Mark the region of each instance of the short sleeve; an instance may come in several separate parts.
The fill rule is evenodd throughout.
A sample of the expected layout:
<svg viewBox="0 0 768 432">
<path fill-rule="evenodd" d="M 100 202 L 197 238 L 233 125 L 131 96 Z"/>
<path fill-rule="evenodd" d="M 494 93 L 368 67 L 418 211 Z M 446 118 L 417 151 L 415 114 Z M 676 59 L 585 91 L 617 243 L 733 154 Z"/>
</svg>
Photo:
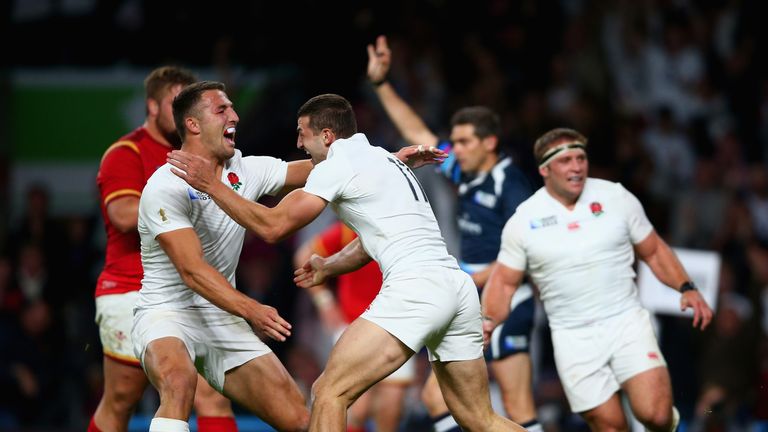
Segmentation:
<svg viewBox="0 0 768 432">
<path fill-rule="evenodd" d="M 142 194 L 139 208 L 140 230 L 146 230 L 149 235 L 154 238 L 161 234 L 180 229 L 193 227 L 189 215 L 191 210 L 190 206 L 191 201 L 188 196 L 188 190 L 175 184 L 169 185 L 164 185 L 157 183 L 149 183 Z"/>
<path fill-rule="evenodd" d="M 632 244 L 637 244 L 646 238 L 651 232 L 653 228 L 639 200 L 630 192 L 620 185 L 620 207 L 624 212 Z"/>
<path fill-rule="evenodd" d="M 501 239 L 501 247 L 497 259 L 497 261 L 508 267 L 522 271 L 526 270 L 527 262 L 526 254 L 524 249 L 521 225 L 517 223 L 518 218 L 514 216 L 508 220 L 503 229 Z"/>
<path fill-rule="evenodd" d="M 109 148 L 103 158 L 97 176 L 97 182 L 102 203 L 106 206 L 109 202 L 117 198 L 128 195 L 140 197 L 145 183 L 145 179 L 142 162 L 136 146 L 127 141 L 122 143 L 118 143 Z"/>
<path fill-rule="evenodd" d="M 312 194 L 324 199 L 328 202 L 333 202 L 342 196 L 343 192 L 348 184 L 352 181 L 353 175 L 352 171 L 343 162 L 343 157 L 333 157 L 326 160 L 316 165 L 311 172 L 304 188 L 304 192 Z"/>
<path fill-rule="evenodd" d="M 248 176 L 254 184 L 258 186 L 250 198 L 255 200 L 264 195 L 275 195 L 284 187 L 287 174 L 287 163 L 281 159 L 265 156 L 248 156 L 242 158 L 242 163 L 246 171 Z"/>
</svg>

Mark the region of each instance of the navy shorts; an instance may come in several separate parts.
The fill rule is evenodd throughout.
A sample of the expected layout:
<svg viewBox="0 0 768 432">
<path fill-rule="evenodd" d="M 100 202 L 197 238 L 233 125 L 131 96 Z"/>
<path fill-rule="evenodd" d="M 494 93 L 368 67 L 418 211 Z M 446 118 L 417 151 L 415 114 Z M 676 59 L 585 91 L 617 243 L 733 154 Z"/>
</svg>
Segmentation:
<svg viewBox="0 0 768 432">
<path fill-rule="evenodd" d="M 485 353 L 486 361 L 499 360 L 518 353 L 529 353 L 532 330 L 534 325 L 535 303 L 534 297 L 530 292 L 530 287 L 524 285 L 515 293 L 515 297 L 521 296 L 520 300 L 513 298 L 512 308 L 508 317 L 504 323 L 496 327 L 492 334 L 489 346 Z M 528 287 L 528 292 L 524 289 Z"/>
</svg>

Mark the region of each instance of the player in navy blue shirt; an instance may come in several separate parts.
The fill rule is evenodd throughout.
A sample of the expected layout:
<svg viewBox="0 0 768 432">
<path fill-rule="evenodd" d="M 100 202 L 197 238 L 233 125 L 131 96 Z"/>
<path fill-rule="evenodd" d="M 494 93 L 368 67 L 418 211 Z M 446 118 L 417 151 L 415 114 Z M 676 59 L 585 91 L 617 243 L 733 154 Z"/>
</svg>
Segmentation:
<svg viewBox="0 0 768 432">
<path fill-rule="evenodd" d="M 512 159 L 501 152 L 499 143 L 500 125 L 499 117 L 490 109 L 481 106 L 462 108 L 451 117 L 451 140 L 440 140 L 386 80 L 391 60 L 391 53 L 384 36 L 379 36 L 375 45 L 368 45 L 368 77 L 388 115 L 408 143 L 426 148 L 437 146 L 451 154 L 441 166 L 442 173 L 457 186 L 458 210 L 457 221 L 460 234 L 460 261 L 462 268 L 470 274 L 479 289 L 487 280 L 500 248 L 502 229 L 517 207 L 532 194 L 532 187 L 526 176 L 513 164 Z M 532 374 L 529 345 L 534 315 L 534 301 L 531 288 L 527 286 L 514 295 L 508 320 L 493 333 L 486 356 L 500 386 L 505 409 L 512 420 L 532 431 L 542 431 L 538 422 L 531 388 Z M 451 417 L 433 373 L 429 378 L 422 393 L 422 398 L 438 432 L 461 431 Z"/>
</svg>

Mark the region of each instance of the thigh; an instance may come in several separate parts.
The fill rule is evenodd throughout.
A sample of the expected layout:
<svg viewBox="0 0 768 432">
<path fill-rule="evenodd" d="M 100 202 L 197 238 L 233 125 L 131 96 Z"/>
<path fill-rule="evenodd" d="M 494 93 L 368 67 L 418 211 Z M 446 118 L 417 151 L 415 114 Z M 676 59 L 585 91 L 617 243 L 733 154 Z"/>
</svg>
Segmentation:
<svg viewBox="0 0 768 432">
<path fill-rule="evenodd" d="M 638 374 L 623 383 L 622 388 L 627 394 L 632 410 L 639 419 L 653 418 L 654 413 L 663 412 L 670 412 L 673 399 L 670 379 L 668 371 L 666 367 L 658 367 Z"/>
<path fill-rule="evenodd" d="M 142 358 L 142 364 L 149 380 L 155 387 L 161 393 L 177 385 L 189 386 L 189 388 L 194 389 L 197 374 L 193 362 L 189 355 L 186 344 L 181 339 L 174 337 L 163 337 L 152 341 L 147 345 Z"/>
<path fill-rule="evenodd" d="M 226 372 L 226 377 L 223 390 L 225 395 L 255 414 L 266 422 L 280 430 L 297 419 L 307 415 L 305 400 L 298 386 L 273 352 L 249 360 L 245 363 Z"/>
<path fill-rule="evenodd" d="M 347 329 L 333 348 L 322 376 L 323 384 L 335 395 L 345 395 L 353 400 L 374 384 L 389 375 L 407 361 L 415 353 L 397 338 L 377 325 L 363 318 L 358 318 Z"/>
<path fill-rule="evenodd" d="M 500 360 L 493 361 L 490 365 L 495 379 L 504 395 L 531 395 L 532 367 L 529 353 L 519 353 Z"/>
</svg>

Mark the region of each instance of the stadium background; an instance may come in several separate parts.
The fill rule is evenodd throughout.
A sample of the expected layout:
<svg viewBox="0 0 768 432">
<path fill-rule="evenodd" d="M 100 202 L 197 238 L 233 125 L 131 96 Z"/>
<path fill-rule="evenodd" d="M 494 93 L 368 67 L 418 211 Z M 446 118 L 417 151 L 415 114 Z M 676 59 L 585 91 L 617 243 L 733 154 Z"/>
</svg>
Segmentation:
<svg viewBox="0 0 768 432">
<path fill-rule="evenodd" d="M 95 175 L 103 149 L 143 120 L 141 80 L 151 68 L 168 63 L 186 65 L 204 78 L 225 81 L 241 118 L 237 144 L 244 154 L 263 154 L 292 159 L 304 157 L 295 150 L 295 110 L 314 94 L 332 92 L 344 95 L 354 103 L 360 127 L 374 143 L 394 149 L 402 143 L 365 81 L 366 44 L 386 33 L 394 52 L 391 81 L 434 130 L 444 135 L 451 112 L 468 104 L 486 104 L 501 113 L 504 127 L 503 143 L 534 182 L 538 182 L 530 151 L 534 138 L 552 126 L 573 126 L 590 137 L 591 176 L 620 181 L 640 198 L 657 230 L 674 246 L 718 251 L 723 257 L 717 315 L 711 328 L 702 334 L 692 331 L 688 319 L 659 315 L 660 341 L 672 375 L 676 401 L 690 430 L 765 430 L 768 417 L 768 188 L 768 82 L 763 61 L 767 36 L 760 23 L 762 2 L 745 0 L 533 1 L 363 1 L 344 6 L 315 2 L 215 2 L 116 0 L 17 0 L 2 3 L 3 67 L 0 71 L 0 205 L 0 430 L 83 431 L 101 392 L 100 348 L 93 318 L 93 285 L 103 257 L 104 234 L 98 210 Z M 309 300 L 292 285 L 290 256 L 296 244 L 330 219 L 326 218 L 288 241 L 273 247 L 249 236 L 241 258 L 238 288 L 276 307 L 300 329 L 290 341 L 273 347 L 299 383 L 308 387 L 320 371 L 327 351 Z M 537 340 L 535 395 L 548 430 L 581 430 L 584 426 L 569 412 L 558 384 L 544 324 Z M 427 171 L 419 174 L 440 203 L 439 217 L 451 250 L 456 250 L 449 191 Z M 415 385 L 403 430 L 425 430 Z M 156 402 L 150 390 L 138 413 L 151 416 Z"/>
</svg>

